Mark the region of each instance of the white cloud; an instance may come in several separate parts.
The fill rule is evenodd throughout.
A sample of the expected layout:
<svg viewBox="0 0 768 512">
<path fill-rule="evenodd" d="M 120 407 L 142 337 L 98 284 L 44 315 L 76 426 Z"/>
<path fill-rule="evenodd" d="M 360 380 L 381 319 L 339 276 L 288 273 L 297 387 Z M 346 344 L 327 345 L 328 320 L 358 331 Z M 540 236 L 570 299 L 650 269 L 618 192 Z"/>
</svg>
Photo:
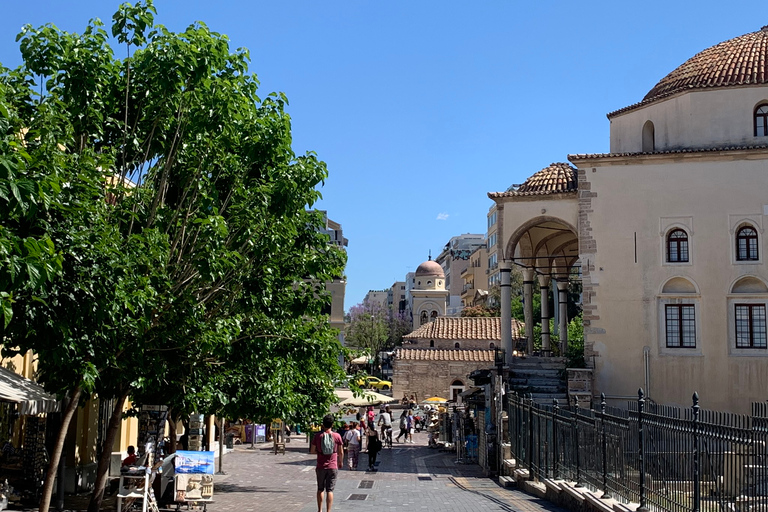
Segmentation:
<svg viewBox="0 0 768 512">
<path fill-rule="evenodd" d="M 449 214 L 444 212 L 438 214 L 436 220 L 446 220 L 449 218 Z"/>
</svg>

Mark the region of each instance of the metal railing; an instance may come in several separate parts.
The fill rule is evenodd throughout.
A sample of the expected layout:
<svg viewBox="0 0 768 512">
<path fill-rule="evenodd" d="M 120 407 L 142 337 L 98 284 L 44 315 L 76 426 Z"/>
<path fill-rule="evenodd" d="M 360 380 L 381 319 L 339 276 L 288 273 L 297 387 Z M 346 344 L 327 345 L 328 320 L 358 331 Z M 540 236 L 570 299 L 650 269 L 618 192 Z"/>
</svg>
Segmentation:
<svg viewBox="0 0 768 512">
<path fill-rule="evenodd" d="M 596 410 L 558 403 L 544 404 L 535 402 L 532 398 L 508 394 L 509 439 L 517 467 L 528 469 L 530 479 L 561 479 L 571 481 L 625 503 L 638 503 L 641 508 L 677 512 L 726 511 L 741 512 L 768 511 L 768 403 L 753 404 L 751 416 L 700 409 L 698 396 L 694 394 L 692 407 L 684 409 L 647 402 L 641 389 L 637 400 L 628 402 L 628 408 L 607 407 L 604 396 Z"/>
</svg>

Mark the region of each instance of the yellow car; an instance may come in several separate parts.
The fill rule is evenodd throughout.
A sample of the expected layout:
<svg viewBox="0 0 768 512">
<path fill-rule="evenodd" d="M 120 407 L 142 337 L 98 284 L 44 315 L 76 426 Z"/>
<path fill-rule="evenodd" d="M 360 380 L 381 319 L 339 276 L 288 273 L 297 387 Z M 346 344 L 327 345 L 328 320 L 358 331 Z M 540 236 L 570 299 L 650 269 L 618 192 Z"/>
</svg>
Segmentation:
<svg viewBox="0 0 768 512">
<path fill-rule="evenodd" d="M 367 376 L 362 378 L 357 381 L 357 385 L 361 387 L 369 388 L 373 388 L 381 390 L 387 390 L 391 389 L 392 385 L 391 381 L 382 380 L 372 376 Z"/>
</svg>

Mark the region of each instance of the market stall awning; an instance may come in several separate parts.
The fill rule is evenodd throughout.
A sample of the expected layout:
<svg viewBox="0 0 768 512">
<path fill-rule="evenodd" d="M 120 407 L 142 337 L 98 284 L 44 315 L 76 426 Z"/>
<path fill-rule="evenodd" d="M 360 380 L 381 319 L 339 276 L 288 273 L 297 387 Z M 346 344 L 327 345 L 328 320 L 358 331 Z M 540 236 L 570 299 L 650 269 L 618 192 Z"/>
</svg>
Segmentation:
<svg viewBox="0 0 768 512">
<path fill-rule="evenodd" d="M 366 389 L 360 397 L 354 397 L 352 391 L 347 389 L 336 389 L 335 392 L 339 400 L 339 406 L 344 407 L 357 407 L 371 405 L 378 405 L 384 403 L 390 403 L 396 401 L 394 398 L 378 393 Z"/>
<path fill-rule="evenodd" d="M 0 401 L 14 402 L 18 404 L 18 412 L 22 415 L 31 415 L 48 412 L 57 412 L 59 409 L 59 402 L 55 396 L 49 394 L 39 385 L 32 381 L 4 368 L 0 367 Z"/>
</svg>

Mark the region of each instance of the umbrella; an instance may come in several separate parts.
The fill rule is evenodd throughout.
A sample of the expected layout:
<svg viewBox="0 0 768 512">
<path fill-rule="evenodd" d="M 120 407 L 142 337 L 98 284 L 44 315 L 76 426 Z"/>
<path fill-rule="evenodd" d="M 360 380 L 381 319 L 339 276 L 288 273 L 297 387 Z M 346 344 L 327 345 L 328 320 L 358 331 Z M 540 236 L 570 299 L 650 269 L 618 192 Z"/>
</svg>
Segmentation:
<svg viewBox="0 0 768 512">
<path fill-rule="evenodd" d="M 422 403 L 427 404 L 432 404 L 447 403 L 448 401 L 447 399 L 435 396 L 436 397 L 431 397 L 424 400 Z"/>
<path fill-rule="evenodd" d="M 361 396 L 357 397 L 351 396 L 351 391 L 345 390 L 336 390 L 340 400 L 339 405 L 342 407 L 357 407 L 371 405 L 376 405 L 384 403 L 388 403 L 396 401 L 394 398 L 375 392 L 366 390 Z"/>
</svg>

